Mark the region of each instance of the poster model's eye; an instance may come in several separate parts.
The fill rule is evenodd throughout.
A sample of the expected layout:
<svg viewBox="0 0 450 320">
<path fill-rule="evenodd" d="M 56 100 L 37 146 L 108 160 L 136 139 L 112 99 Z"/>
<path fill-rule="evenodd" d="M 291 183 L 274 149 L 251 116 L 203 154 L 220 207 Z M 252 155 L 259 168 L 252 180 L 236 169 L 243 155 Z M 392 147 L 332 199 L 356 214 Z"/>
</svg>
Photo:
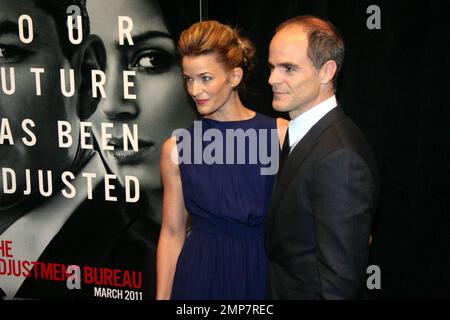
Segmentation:
<svg viewBox="0 0 450 320">
<path fill-rule="evenodd" d="M 0 62 L 14 62 L 23 58 L 29 53 L 28 51 L 17 46 L 13 46 L 0 44 Z"/>
<path fill-rule="evenodd" d="M 159 50 L 152 49 L 150 50 L 146 50 L 140 51 L 135 55 L 130 64 L 130 68 L 143 70 L 147 72 L 154 73 L 159 73 L 163 72 L 170 67 L 173 62 L 173 57 L 169 53 Z"/>
</svg>

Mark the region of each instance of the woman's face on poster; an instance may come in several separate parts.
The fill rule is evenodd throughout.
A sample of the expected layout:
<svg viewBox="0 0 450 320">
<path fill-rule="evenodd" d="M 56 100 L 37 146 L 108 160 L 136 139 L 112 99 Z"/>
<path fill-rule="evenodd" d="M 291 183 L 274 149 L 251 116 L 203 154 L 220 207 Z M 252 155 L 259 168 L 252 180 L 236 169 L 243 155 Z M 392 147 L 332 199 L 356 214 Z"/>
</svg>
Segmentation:
<svg viewBox="0 0 450 320">
<path fill-rule="evenodd" d="M 114 146 L 114 151 L 102 151 L 109 165 L 122 179 L 126 174 L 138 177 L 141 187 L 147 190 L 157 190 L 161 188 L 159 165 L 162 144 L 172 133 L 175 129 L 189 126 L 195 118 L 195 112 L 186 93 L 180 65 L 176 53 L 176 45 L 165 24 L 160 10 L 156 2 L 149 0 L 88 0 L 88 9 L 91 20 L 91 32 L 100 36 L 105 43 L 107 54 L 107 68 L 105 89 L 106 93 L 93 117 L 94 126 L 99 132 L 101 123 L 114 123 L 114 128 L 107 130 L 113 135 L 108 144 Z M 132 131 L 133 125 L 138 124 L 139 151 L 123 151 L 123 127 L 125 123 Z M 131 35 L 134 45 L 130 45 L 125 35 L 124 45 L 120 45 L 119 16 L 129 17 L 132 21 Z M 136 96 L 136 99 L 124 99 L 124 71 L 134 71 L 135 75 L 127 79 L 135 84 L 128 91 Z M 125 27 L 131 26 L 126 23 Z"/>
</svg>

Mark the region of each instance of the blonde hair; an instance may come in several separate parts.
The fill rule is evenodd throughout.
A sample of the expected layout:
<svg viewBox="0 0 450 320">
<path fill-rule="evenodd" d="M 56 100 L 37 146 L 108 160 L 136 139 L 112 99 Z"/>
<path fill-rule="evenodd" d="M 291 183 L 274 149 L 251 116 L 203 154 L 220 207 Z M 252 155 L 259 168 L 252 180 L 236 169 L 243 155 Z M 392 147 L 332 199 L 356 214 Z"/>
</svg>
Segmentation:
<svg viewBox="0 0 450 320">
<path fill-rule="evenodd" d="M 220 60 L 228 69 L 232 69 L 238 67 L 242 68 L 244 72 L 243 82 L 238 86 L 245 85 L 249 72 L 253 69 L 254 65 L 255 48 L 249 39 L 240 36 L 239 31 L 229 26 L 214 20 L 209 20 L 200 22 L 194 24 L 182 32 L 178 43 L 178 47 L 181 58 L 185 56 L 193 56 L 213 53 L 217 54 Z"/>
</svg>

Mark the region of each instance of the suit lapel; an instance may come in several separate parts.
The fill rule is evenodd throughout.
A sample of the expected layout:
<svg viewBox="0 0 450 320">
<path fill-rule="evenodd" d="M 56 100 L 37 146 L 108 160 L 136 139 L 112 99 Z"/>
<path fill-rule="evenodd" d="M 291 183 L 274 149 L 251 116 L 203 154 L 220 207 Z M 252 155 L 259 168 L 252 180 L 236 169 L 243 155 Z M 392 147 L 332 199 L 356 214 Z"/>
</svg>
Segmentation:
<svg viewBox="0 0 450 320">
<path fill-rule="evenodd" d="M 295 147 L 290 154 L 287 159 L 282 172 L 275 182 L 271 211 L 272 218 L 273 217 L 283 197 L 285 191 L 289 186 L 298 171 L 314 147 L 318 142 L 320 137 L 327 128 L 335 122 L 345 117 L 345 116 L 340 107 L 336 107 L 328 113 L 311 128 L 308 132 Z"/>
</svg>

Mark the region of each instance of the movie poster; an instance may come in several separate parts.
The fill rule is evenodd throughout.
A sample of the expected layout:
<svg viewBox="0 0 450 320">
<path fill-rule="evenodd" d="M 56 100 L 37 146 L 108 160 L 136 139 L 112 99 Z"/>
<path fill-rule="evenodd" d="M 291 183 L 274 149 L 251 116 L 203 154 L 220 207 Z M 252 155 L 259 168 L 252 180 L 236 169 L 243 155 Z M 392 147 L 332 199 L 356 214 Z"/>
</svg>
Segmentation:
<svg viewBox="0 0 450 320">
<path fill-rule="evenodd" d="M 378 211 L 373 223 L 370 266 L 379 272 L 379 285 L 368 288 L 372 298 L 448 298 L 450 257 L 442 244 L 448 243 L 448 177 L 450 158 L 441 150 L 448 150 L 448 110 L 442 102 L 450 99 L 445 73 L 449 63 L 448 26 L 448 4 L 444 1 L 309 1 L 287 0 L 272 1 L 160 0 L 0 0 L 0 299 L 86 299 L 151 300 L 155 298 L 156 274 L 156 250 L 161 222 L 162 192 L 159 163 L 162 144 L 176 129 L 189 127 L 198 116 L 192 101 L 187 94 L 176 50 L 176 41 L 181 31 L 202 18 L 215 19 L 239 28 L 256 45 L 256 68 L 242 99 L 245 105 L 267 115 L 288 116 L 275 113 L 271 105 L 273 93 L 267 82 L 270 72 L 267 64 L 269 43 L 277 24 L 296 15 L 315 14 L 332 21 L 343 36 L 346 48 L 343 68 L 339 76 L 337 98 L 344 111 L 361 129 L 372 147 L 380 170 L 381 192 Z"/>
<path fill-rule="evenodd" d="M 176 50 L 176 40 L 180 31 L 199 19 L 198 1 L 103 0 L 72 0 L 0 0 L 0 27 L 0 116 L 0 295 L 5 299 L 101 299 L 138 300 L 155 299 L 155 270 L 156 248 L 161 220 L 162 189 L 159 168 L 161 146 L 175 129 L 188 127 L 196 117 L 196 112 L 186 93 Z"/>
</svg>

